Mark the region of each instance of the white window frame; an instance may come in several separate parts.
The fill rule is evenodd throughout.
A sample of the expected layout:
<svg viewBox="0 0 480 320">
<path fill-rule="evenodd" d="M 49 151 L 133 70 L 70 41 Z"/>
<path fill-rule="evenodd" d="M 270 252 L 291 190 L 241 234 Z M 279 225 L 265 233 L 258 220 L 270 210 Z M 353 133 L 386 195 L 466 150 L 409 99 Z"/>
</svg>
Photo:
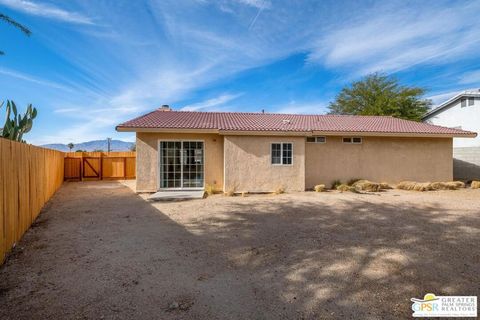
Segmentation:
<svg viewBox="0 0 480 320">
<path fill-rule="evenodd" d="M 294 146 L 293 142 L 285 141 L 283 142 L 271 142 L 270 145 L 270 164 L 273 166 L 293 166 L 294 154 Z M 283 144 L 290 144 L 291 146 L 291 163 L 289 164 L 284 164 L 283 161 Z M 281 163 L 272 163 L 272 159 L 273 144 L 280 144 L 280 157 Z"/>
<path fill-rule="evenodd" d="M 307 137 L 306 142 L 307 143 L 312 143 L 325 144 L 327 139 L 326 136 L 310 136 L 312 137 Z M 316 140 L 313 142 L 309 142 L 307 139 L 309 138 L 313 138 Z M 318 139 L 319 138 L 323 138 L 324 140 L 323 142 L 319 142 Z"/>
<path fill-rule="evenodd" d="M 347 144 L 361 144 L 363 143 L 363 139 L 362 137 L 342 137 L 342 143 Z M 353 140 L 354 138 L 356 139 L 360 139 L 360 142 L 354 142 Z M 345 142 L 344 139 L 350 139 L 350 142 Z"/>
<path fill-rule="evenodd" d="M 157 164 L 156 162 L 157 169 L 157 191 L 166 190 L 180 190 L 184 191 L 191 190 L 204 190 L 206 185 L 205 172 L 205 159 L 206 147 L 205 140 L 199 139 L 157 139 Z M 160 171 L 161 171 L 160 167 L 162 163 L 161 162 L 161 142 L 182 142 L 182 152 L 183 150 L 183 142 L 203 142 L 203 157 L 202 161 L 203 165 L 203 187 L 183 187 L 183 152 L 180 153 L 180 160 L 182 164 L 181 167 L 181 172 L 182 180 L 180 188 L 161 188 L 161 175 Z"/>
</svg>

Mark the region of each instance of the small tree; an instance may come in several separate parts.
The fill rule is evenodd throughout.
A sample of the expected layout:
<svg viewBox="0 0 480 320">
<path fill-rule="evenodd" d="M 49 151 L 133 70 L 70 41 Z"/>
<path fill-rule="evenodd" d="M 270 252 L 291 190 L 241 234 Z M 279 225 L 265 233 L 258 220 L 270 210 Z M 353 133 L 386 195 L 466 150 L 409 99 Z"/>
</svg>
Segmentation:
<svg viewBox="0 0 480 320">
<path fill-rule="evenodd" d="M 135 152 L 136 150 L 136 143 L 133 143 L 130 147 L 130 151 Z"/>
<path fill-rule="evenodd" d="M 392 116 L 409 120 L 420 121 L 423 115 L 428 111 L 432 104 L 430 100 L 422 98 L 426 91 L 424 88 L 418 87 L 401 86 L 396 78 L 378 73 L 374 73 L 365 77 L 359 81 L 353 82 L 349 87 L 344 87 L 336 97 L 335 101 L 329 104 L 330 114 L 351 115 L 379 115 Z"/>
<path fill-rule="evenodd" d="M 72 143 L 68 143 L 67 146 L 68 147 L 70 152 L 71 152 L 74 147 L 74 144 Z"/>
</svg>

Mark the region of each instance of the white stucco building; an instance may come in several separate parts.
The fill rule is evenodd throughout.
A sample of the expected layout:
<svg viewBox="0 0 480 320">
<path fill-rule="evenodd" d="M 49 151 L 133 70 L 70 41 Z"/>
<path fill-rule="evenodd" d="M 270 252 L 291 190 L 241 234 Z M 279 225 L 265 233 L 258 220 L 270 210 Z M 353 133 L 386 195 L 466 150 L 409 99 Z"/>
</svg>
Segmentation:
<svg viewBox="0 0 480 320">
<path fill-rule="evenodd" d="M 434 108 L 424 116 L 423 121 L 433 124 L 453 128 L 467 130 L 480 133 L 480 89 L 476 90 L 469 90 L 461 92 Z M 460 179 L 469 180 L 476 179 L 480 179 L 480 135 L 473 139 L 453 139 L 454 153 L 454 177 Z"/>
</svg>

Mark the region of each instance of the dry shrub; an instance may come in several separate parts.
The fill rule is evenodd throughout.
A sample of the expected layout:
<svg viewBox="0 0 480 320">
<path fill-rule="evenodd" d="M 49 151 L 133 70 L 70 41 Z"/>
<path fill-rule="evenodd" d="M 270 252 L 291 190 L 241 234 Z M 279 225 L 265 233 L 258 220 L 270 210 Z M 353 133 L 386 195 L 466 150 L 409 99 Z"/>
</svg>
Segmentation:
<svg viewBox="0 0 480 320">
<path fill-rule="evenodd" d="M 422 183 L 410 181 L 403 181 L 396 185 L 398 189 L 418 191 L 422 191 L 443 190 L 456 190 L 460 188 L 464 188 L 464 183 L 459 181 L 443 182 L 432 182 L 434 183 L 428 182 Z"/>
<path fill-rule="evenodd" d="M 323 184 L 318 184 L 320 185 L 316 185 L 314 188 L 315 191 L 318 192 L 323 192 L 325 189 L 325 185 Z"/>
<path fill-rule="evenodd" d="M 420 191 L 426 191 L 433 190 L 431 186 L 431 183 L 427 182 L 428 183 L 422 183 L 411 181 L 403 181 L 397 184 L 397 189 L 407 190 Z"/>
<path fill-rule="evenodd" d="M 353 187 L 358 191 L 378 192 L 381 190 L 381 186 L 380 183 L 373 182 L 366 180 L 359 180 L 355 182 L 354 182 L 352 186 Z"/>
<path fill-rule="evenodd" d="M 472 181 L 471 184 L 471 188 L 474 189 L 480 189 L 480 181 Z"/>
<path fill-rule="evenodd" d="M 383 190 L 389 189 L 393 189 L 393 187 L 388 184 L 389 183 L 383 182 L 381 183 L 380 184 L 380 188 Z"/>
<path fill-rule="evenodd" d="M 449 182 L 455 184 L 458 189 L 463 188 L 465 188 L 465 183 L 461 181 L 452 181 L 454 182 Z"/>
<path fill-rule="evenodd" d="M 233 189 L 231 189 L 227 191 L 224 193 L 225 196 L 232 197 L 235 195 L 235 190 Z"/>
<path fill-rule="evenodd" d="M 214 187 L 212 185 L 208 184 L 206 184 L 205 189 L 206 190 L 204 190 L 207 195 L 210 196 L 214 194 Z"/>
<path fill-rule="evenodd" d="M 274 194 L 278 195 L 281 194 L 285 193 L 285 189 L 282 187 L 278 187 L 274 192 Z"/>
<path fill-rule="evenodd" d="M 335 179 L 337 180 L 332 181 L 331 185 L 331 189 L 337 189 L 338 186 L 342 185 L 342 183 L 339 179 Z"/>
<path fill-rule="evenodd" d="M 337 190 L 341 192 L 350 191 L 355 188 L 353 188 L 345 184 L 341 184 L 337 186 L 336 185 L 336 190 Z"/>
<path fill-rule="evenodd" d="M 348 179 L 347 184 L 348 186 L 352 186 L 359 181 L 365 181 L 364 179 L 358 178 L 353 178 L 349 180 Z"/>
</svg>

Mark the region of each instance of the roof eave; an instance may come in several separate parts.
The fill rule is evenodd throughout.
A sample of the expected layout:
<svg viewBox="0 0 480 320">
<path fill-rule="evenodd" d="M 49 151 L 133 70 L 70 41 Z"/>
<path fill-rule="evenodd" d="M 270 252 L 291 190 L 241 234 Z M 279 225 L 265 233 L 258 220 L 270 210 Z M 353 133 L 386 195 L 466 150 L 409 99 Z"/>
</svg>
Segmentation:
<svg viewBox="0 0 480 320">
<path fill-rule="evenodd" d="M 313 131 L 313 135 L 338 136 L 338 135 L 353 136 L 365 136 L 388 137 L 413 137 L 436 138 L 452 138 L 456 137 L 461 138 L 475 138 L 478 134 L 474 132 L 456 133 L 419 133 L 397 132 L 372 132 L 350 131 Z"/>
<path fill-rule="evenodd" d="M 117 126 L 115 131 L 122 132 L 140 132 L 163 133 L 208 133 L 224 135 L 248 135 L 271 136 L 313 136 L 317 135 L 332 136 L 365 136 L 388 137 L 412 137 L 435 138 L 475 138 L 478 134 L 474 132 L 456 133 L 424 133 L 380 132 L 345 131 L 320 131 L 316 130 L 310 131 L 261 130 L 229 130 L 205 129 L 169 128 L 157 128 L 135 127 Z"/>
</svg>

